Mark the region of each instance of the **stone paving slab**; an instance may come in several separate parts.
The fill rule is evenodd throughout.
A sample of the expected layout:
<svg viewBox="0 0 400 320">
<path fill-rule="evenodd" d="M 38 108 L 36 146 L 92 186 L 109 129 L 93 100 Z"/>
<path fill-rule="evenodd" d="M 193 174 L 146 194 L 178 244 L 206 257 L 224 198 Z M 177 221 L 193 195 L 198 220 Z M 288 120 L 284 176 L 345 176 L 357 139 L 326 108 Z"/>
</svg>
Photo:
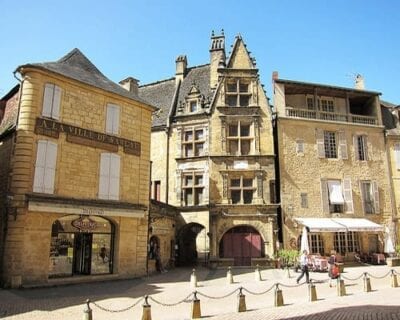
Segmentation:
<svg viewBox="0 0 400 320">
<path fill-rule="evenodd" d="M 203 268 L 197 269 L 198 287 L 202 316 L 211 319 L 329 319 L 400 319 L 400 288 L 390 288 L 390 269 L 385 266 L 360 266 L 356 267 L 346 267 L 343 276 L 350 280 L 345 280 L 347 296 L 337 297 L 336 287 L 329 287 L 327 273 L 309 273 L 315 282 L 318 301 L 309 302 L 307 285 L 303 282 L 299 285 L 295 284 L 297 275 L 292 270 L 290 279 L 284 270 L 276 269 L 261 270 L 263 281 L 257 283 L 253 270 L 245 269 L 233 269 L 234 284 L 226 284 L 226 270 L 210 270 Z M 136 306 L 124 312 L 115 313 L 102 310 L 92 304 L 93 320 L 141 319 L 143 295 L 150 295 L 153 300 L 148 300 L 152 306 L 152 319 L 175 320 L 190 319 L 191 301 L 186 301 L 174 306 L 161 306 L 157 302 L 173 304 L 187 297 L 193 291 L 189 283 L 191 269 L 176 269 L 166 273 L 140 279 L 102 282 L 87 284 L 79 284 L 56 287 L 13 290 L 0 290 L 0 318 L 21 320 L 30 319 L 34 320 L 39 319 L 82 319 L 83 315 L 84 301 L 89 298 L 103 308 L 114 310 L 124 309 L 140 301 Z M 247 312 L 236 313 L 238 287 L 247 288 L 246 296 Z M 281 307 L 274 307 L 274 292 L 276 283 L 280 283 L 285 305 Z M 372 292 L 363 292 L 363 272 L 370 273 Z M 395 268 L 400 275 L 400 267 Z M 213 299 L 229 295 L 220 299 Z M 269 290 L 263 294 L 255 295 Z"/>
</svg>

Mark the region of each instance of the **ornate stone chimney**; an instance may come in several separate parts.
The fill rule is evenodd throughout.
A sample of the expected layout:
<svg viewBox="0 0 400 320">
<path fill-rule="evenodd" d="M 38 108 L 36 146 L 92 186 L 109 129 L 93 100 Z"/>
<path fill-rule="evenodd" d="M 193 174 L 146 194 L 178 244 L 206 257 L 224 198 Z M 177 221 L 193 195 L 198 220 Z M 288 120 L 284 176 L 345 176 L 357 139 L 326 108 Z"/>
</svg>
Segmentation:
<svg viewBox="0 0 400 320">
<path fill-rule="evenodd" d="M 128 91 L 138 95 L 138 86 L 139 80 L 136 79 L 132 77 L 129 77 L 125 79 L 120 81 L 119 83 L 122 87 Z"/>
<path fill-rule="evenodd" d="M 180 82 L 182 82 L 186 74 L 187 66 L 187 59 L 186 55 L 181 55 L 177 57 L 176 62 L 176 73 L 175 75 L 176 85 Z"/>
<path fill-rule="evenodd" d="M 224 29 L 221 30 L 221 35 L 215 35 L 213 30 L 211 36 L 210 59 L 210 87 L 213 88 L 217 86 L 218 80 L 218 68 L 224 67 L 226 59 L 225 50 L 225 42 Z"/>
</svg>

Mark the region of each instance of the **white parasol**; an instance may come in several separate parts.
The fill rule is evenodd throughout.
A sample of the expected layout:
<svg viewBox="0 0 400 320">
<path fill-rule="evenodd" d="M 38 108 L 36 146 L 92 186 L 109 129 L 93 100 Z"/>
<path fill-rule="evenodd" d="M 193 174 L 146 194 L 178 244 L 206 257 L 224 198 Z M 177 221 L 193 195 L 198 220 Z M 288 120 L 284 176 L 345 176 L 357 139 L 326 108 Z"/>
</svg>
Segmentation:
<svg viewBox="0 0 400 320">
<path fill-rule="evenodd" d="M 394 253 L 395 251 L 395 250 L 392 239 L 391 234 L 388 227 L 386 225 L 385 230 L 385 235 L 384 248 L 384 252 L 390 254 Z"/>
<path fill-rule="evenodd" d="M 300 251 L 301 253 L 305 250 L 308 252 L 306 253 L 310 253 L 309 247 L 308 236 L 307 229 L 308 228 L 304 227 L 303 228 L 301 239 L 301 244 Z"/>
</svg>

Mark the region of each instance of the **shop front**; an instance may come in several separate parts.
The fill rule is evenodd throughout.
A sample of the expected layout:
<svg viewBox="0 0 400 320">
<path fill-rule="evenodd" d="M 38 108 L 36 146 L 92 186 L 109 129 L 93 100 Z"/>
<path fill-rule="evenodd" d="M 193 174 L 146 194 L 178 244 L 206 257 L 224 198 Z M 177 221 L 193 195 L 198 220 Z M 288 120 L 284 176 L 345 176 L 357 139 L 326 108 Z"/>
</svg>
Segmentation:
<svg viewBox="0 0 400 320">
<path fill-rule="evenodd" d="M 66 215 L 54 221 L 52 225 L 50 250 L 49 255 L 49 278 L 69 277 L 76 275 L 86 275 L 109 274 L 113 273 L 115 227 L 112 222 L 102 217 L 94 216 Z"/>
</svg>

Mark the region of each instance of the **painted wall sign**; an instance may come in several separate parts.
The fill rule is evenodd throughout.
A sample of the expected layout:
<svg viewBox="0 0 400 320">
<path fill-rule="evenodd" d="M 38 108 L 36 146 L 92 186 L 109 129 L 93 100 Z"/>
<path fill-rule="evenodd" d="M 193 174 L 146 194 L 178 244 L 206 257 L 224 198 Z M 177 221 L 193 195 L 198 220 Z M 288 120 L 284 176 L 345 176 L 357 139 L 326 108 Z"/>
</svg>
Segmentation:
<svg viewBox="0 0 400 320">
<path fill-rule="evenodd" d="M 97 226 L 96 222 L 87 217 L 81 217 L 77 219 L 76 219 L 71 222 L 72 226 L 80 230 L 81 231 L 86 231 L 84 232 L 91 231 L 92 231 L 97 228 L 95 227 Z"/>
<path fill-rule="evenodd" d="M 97 208 L 82 208 L 82 210 L 81 214 L 84 215 L 105 215 L 104 210 L 105 209 Z"/>
<path fill-rule="evenodd" d="M 40 117 L 36 119 L 35 132 L 37 134 L 45 135 L 54 138 L 59 138 L 60 132 L 67 134 L 67 141 L 92 147 L 95 147 L 107 150 L 113 152 L 117 152 L 119 146 L 122 146 L 125 153 L 140 156 L 141 152 L 141 146 L 140 142 L 130 140 L 123 138 L 113 136 L 82 128 L 48 119 L 40 118 Z"/>
</svg>

